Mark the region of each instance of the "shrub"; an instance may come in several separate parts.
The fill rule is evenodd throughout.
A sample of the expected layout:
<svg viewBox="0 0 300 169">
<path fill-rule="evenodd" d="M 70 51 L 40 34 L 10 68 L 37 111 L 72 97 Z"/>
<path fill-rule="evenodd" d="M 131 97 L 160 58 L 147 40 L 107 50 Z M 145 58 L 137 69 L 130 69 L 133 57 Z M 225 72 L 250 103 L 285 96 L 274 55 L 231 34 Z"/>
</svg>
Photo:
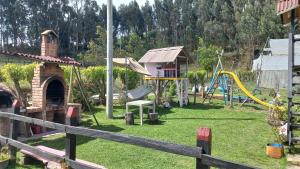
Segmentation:
<svg viewBox="0 0 300 169">
<path fill-rule="evenodd" d="M 4 65 L 1 72 L 3 73 L 3 76 L 6 82 L 12 82 L 17 93 L 18 98 L 20 99 L 23 105 L 27 105 L 26 97 L 21 89 L 20 85 L 20 81 L 25 79 L 26 78 L 26 74 L 25 73 L 22 69 L 22 66 L 17 64 L 7 64 L 5 65 Z"/>
<path fill-rule="evenodd" d="M 64 76 L 65 80 L 67 83 L 68 85 L 70 83 L 70 79 L 72 68 L 72 66 L 61 66 L 61 68 L 62 68 L 64 72 Z M 74 80 L 75 76 L 73 73 L 73 78 Z"/>
<path fill-rule="evenodd" d="M 172 81 L 169 85 L 169 90 L 168 88 L 167 96 L 171 98 L 175 96 L 176 96 L 176 84 L 173 82 Z"/>
<path fill-rule="evenodd" d="M 34 70 L 37 65 L 36 63 L 31 63 L 33 64 L 24 65 L 22 66 L 22 70 L 24 73 L 24 77 L 27 82 L 31 84 L 34 74 Z"/>
<path fill-rule="evenodd" d="M 246 70 L 237 70 L 237 74 L 240 79 L 240 80 L 245 82 L 254 81 L 256 77 L 256 76 L 255 72 L 250 71 Z"/>
<path fill-rule="evenodd" d="M 122 88 L 124 88 L 126 84 L 126 72 L 128 77 L 128 83 L 127 81 L 128 85 L 127 83 L 128 87 L 128 91 L 129 90 L 136 88 L 136 87 L 139 82 L 139 77 L 138 73 L 133 71 L 129 69 L 127 69 L 127 72 L 126 71 L 126 69 L 125 68 L 115 67 L 114 70 L 114 76 L 115 78 L 119 78 L 121 81 L 124 87 Z"/>
<path fill-rule="evenodd" d="M 17 64 L 7 64 L 3 66 L 2 70 L 3 76 L 5 80 L 5 81 L 9 81 L 18 82 L 25 79 L 25 74 L 23 70 L 22 72 L 22 66 Z"/>
<path fill-rule="evenodd" d="M 85 69 L 82 69 L 82 76 L 84 83 L 85 81 L 84 86 L 85 90 L 88 91 L 89 96 L 91 96 L 93 94 L 99 94 L 99 98 L 102 104 L 105 104 L 106 83 L 106 69 L 107 68 L 98 66 L 99 67 L 89 67 Z"/>
</svg>

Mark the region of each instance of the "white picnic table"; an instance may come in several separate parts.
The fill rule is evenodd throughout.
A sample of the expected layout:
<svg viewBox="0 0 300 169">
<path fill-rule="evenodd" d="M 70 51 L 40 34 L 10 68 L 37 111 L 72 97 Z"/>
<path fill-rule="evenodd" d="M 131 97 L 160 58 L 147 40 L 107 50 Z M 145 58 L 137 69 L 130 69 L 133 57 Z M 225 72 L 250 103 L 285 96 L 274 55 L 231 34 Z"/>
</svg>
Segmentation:
<svg viewBox="0 0 300 169">
<path fill-rule="evenodd" d="M 153 112 L 155 112 L 155 106 L 154 101 L 144 100 L 136 100 L 138 101 L 134 101 L 128 102 L 126 104 L 126 112 L 128 112 L 129 108 L 129 106 L 137 106 L 139 107 L 140 119 L 140 125 L 143 125 L 143 106 L 152 105 L 153 107 Z"/>
</svg>

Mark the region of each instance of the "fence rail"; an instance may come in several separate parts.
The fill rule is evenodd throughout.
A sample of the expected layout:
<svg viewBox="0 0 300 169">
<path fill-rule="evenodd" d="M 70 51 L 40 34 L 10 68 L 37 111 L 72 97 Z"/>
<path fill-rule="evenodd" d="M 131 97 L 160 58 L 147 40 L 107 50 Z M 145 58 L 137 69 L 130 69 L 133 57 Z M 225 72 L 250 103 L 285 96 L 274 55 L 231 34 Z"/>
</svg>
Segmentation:
<svg viewBox="0 0 300 169">
<path fill-rule="evenodd" d="M 8 138 L 1 136 L 0 137 L 0 142 L 3 144 L 7 144 L 16 148 L 25 150 L 31 153 L 36 154 L 45 159 L 50 159 L 48 160 L 54 161 L 59 163 L 64 161 L 68 163 L 69 166 L 76 169 L 100 169 L 95 167 L 84 165 L 86 164 L 80 163 L 78 162 L 65 157 L 63 157 L 53 154 L 46 152 L 38 148 L 30 146 L 24 143 Z"/>
<path fill-rule="evenodd" d="M 28 117 L 24 116 L 18 115 L 20 110 L 16 105 L 13 109 L 12 113 L 4 112 L 0 112 L 0 117 L 7 118 L 11 120 L 10 132 L 10 138 L 0 136 L 0 143 L 7 144 L 15 148 L 23 149 L 32 153 L 38 154 L 42 157 L 56 161 L 66 161 L 73 168 L 80 168 L 95 169 L 92 167 L 88 167 L 75 161 L 74 162 L 76 151 L 76 135 L 87 136 L 87 137 L 98 138 L 111 141 L 133 145 L 141 147 L 155 149 L 164 152 L 196 158 L 197 163 L 196 167 L 197 169 L 204 168 L 209 168 L 209 166 L 221 168 L 251 169 L 255 168 L 253 167 L 224 160 L 214 157 L 210 156 L 210 146 L 206 147 L 206 145 L 211 144 L 211 139 L 198 144 L 198 147 L 171 143 L 144 138 L 130 135 L 98 130 L 61 124 L 56 123 Z M 17 137 L 13 134 L 17 133 L 16 130 L 16 125 L 15 121 L 18 121 L 42 126 L 44 127 L 58 130 L 67 134 L 67 139 L 68 140 L 72 139 L 75 140 L 75 144 L 71 140 L 70 145 L 67 144 L 66 152 L 67 156 L 70 155 L 67 151 L 71 151 L 74 153 L 73 158 L 67 157 L 62 157 L 51 154 L 34 147 L 30 146 L 26 144 L 15 140 Z M 68 138 L 71 135 L 75 137 Z"/>
</svg>

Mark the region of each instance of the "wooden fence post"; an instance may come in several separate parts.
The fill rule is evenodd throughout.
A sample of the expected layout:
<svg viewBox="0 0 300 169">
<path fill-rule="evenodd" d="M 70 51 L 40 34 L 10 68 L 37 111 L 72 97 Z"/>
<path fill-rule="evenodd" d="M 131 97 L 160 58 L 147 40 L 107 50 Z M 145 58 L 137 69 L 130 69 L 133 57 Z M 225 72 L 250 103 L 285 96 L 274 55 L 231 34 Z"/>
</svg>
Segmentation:
<svg viewBox="0 0 300 169">
<path fill-rule="evenodd" d="M 16 120 L 10 119 L 9 137 L 10 138 L 14 140 L 17 140 L 18 132 L 18 122 Z M 20 111 L 21 103 L 19 100 L 14 100 L 12 109 L 12 113 L 15 114 L 20 115 Z M 16 162 L 16 153 L 17 151 L 15 147 L 11 146 L 9 146 L 9 150 L 10 160 L 13 164 L 14 163 Z"/>
<path fill-rule="evenodd" d="M 199 128 L 197 131 L 197 147 L 202 147 L 203 154 L 211 155 L 212 136 L 212 133 L 210 128 Z M 202 163 L 201 159 L 197 158 L 196 161 L 196 169 L 208 169 L 211 167 L 203 164 Z"/>
<path fill-rule="evenodd" d="M 66 136 L 66 147 L 65 154 L 66 152 L 66 157 L 72 160 L 75 160 L 76 158 L 76 135 L 67 133 Z M 77 118 L 78 112 L 77 112 L 78 110 L 74 107 L 69 107 L 68 110 L 66 118 L 66 125 L 74 126 L 78 126 L 78 122 Z"/>
</svg>

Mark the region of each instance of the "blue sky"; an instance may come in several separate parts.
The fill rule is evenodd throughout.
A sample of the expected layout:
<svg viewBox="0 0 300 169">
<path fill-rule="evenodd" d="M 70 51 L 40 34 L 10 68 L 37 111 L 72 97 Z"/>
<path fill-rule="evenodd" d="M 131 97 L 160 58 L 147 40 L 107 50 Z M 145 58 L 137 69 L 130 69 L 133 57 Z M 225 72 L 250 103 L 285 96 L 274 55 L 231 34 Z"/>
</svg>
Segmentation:
<svg viewBox="0 0 300 169">
<path fill-rule="evenodd" d="M 128 4 L 132 1 L 134 0 L 111 0 L 113 1 L 113 6 L 114 4 L 117 8 L 122 4 Z M 136 0 L 137 3 L 138 1 L 139 6 L 141 6 L 145 4 L 146 0 Z M 98 4 L 101 5 L 104 3 L 107 3 L 107 0 L 97 0 Z M 154 0 L 149 0 L 150 4 L 153 4 L 154 2 Z"/>
</svg>

